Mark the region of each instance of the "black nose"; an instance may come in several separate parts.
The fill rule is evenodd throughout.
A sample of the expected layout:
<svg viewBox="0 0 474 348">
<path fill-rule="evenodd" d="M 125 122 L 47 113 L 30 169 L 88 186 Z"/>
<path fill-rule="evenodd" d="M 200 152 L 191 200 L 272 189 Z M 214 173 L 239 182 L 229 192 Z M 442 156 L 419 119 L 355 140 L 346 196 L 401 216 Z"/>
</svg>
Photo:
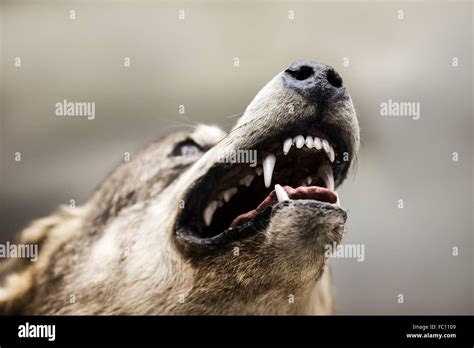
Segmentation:
<svg viewBox="0 0 474 348">
<path fill-rule="evenodd" d="M 339 74 L 330 66 L 322 63 L 300 60 L 298 60 L 289 66 L 285 72 L 283 77 L 285 86 L 294 90 L 314 102 L 319 103 L 326 99 L 344 95 L 345 91 L 343 87 L 343 81 Z"/>
</svg>

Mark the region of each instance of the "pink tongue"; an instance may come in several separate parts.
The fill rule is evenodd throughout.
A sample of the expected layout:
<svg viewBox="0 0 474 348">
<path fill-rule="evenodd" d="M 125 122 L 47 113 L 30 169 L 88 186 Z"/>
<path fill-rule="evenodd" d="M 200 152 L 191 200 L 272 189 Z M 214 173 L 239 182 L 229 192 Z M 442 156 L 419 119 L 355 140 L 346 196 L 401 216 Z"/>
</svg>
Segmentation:
<svg viewBox="0 0 474 348">
<path fill-rule="evenodd" d="M 300 186 L 295 189 L 289 186 L 284 186 L 283 188 L 291 199 L 311 199 L 334 204 L 338 200 L 335 192 L 323 187 L 315 186 L 307 186 L 309 187 Z M 256 209 L 247 212 L 236 217 L 231 223 L 230 228 L 233 228 L 245 223 L 253 218 L 258 213 L 264 210 L 266 207 L 275 205 L 278 201 L 275 191 L 273 190 Z"/>
</svg>

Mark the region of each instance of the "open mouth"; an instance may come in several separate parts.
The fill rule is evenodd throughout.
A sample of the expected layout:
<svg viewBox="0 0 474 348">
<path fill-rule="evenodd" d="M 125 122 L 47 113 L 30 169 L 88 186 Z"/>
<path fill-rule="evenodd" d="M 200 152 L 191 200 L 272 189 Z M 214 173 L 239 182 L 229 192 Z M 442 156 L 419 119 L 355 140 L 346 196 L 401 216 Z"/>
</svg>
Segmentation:
<svg viewBox="0 0 474 348">
<path fill-rule="evenodd" d="M 247 163 L 226 164 L 218 163 L 203 177 L 194 184 L 186 200 L 186 207 L 178 220 L 176 231 L 180 237 L 194 243 L 212 245 L 234 240 L 259 231 L 266 227 L 271 217 L 272 212 L 281 202 L 296 200 L 310 200 L 329 205 L 338 205 L 338 197 L 335 191 L 335 184 L 350 163 L 344 160 L 342 140 L 334 141 L 319 130 L 308 130 L 306 135 L 294 135 L 282 140 L 274 140 L 256 148 L 258 155 L 258 163 L 256 167 L 252 167 Z"/>
</svg>

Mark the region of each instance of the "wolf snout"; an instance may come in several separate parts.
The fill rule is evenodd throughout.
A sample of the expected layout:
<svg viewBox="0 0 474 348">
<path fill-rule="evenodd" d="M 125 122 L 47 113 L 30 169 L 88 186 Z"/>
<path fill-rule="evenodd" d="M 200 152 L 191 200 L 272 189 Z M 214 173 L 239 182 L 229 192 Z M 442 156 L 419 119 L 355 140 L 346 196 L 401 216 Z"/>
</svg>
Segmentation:
<svg viewBox="0 0 474 348">
<path fill-rule="evenodd" d="M 328 65 L 322 63 L 302 60 L 298 60 L 289 66 L 285 71 L 283 75 L 283 79 L 286 87 L 294 90 L 308 99 L 312 102 L 318 104 L 327 99 L 343 95 L 345 91 L 342 78 L 334 68 Z"/>
</svg>

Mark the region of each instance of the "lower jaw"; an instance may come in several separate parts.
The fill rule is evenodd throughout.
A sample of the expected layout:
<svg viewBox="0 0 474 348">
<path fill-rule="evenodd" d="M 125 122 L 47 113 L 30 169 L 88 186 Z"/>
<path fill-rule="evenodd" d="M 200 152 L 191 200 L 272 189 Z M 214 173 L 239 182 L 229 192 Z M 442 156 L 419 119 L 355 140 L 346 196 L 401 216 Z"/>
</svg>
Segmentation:
<svg viewBox="0 0 474 348">
<path fill-rule="evenodd" d="M 339 210 L 343 214 L 345 220 L 345 213 L 336 203 L 334 204 L 315 200 L 297 199 L 280 202 L 276 202 L 276 204 L 268 206 L 258 213 L 251 219 L 234 228 L 229 228 L 218 234 L 208 237 L 204 237 L 195 233 L 193 229 L 186 227 L 176 228 L 176 234 L 181 246 L 187 251 L 196 254 L 209 255 L 209 252 L 219 252 L 227 248 L 232 246 L 234 242 L 248 238 L 264 231 L 269 227 L 273 217 L 278 211 L 287 207 L 291 207 L 291 209 L 297 209 L 302 206 L 309 207 L 323 211 L 330 211 Z"/>
<path fill-rule="evenodd" d="M 339 201 L 336 193 L 326 188 L 315 186 L 291 188 L 287 186 L 283 188 L 280 186 L 279 191 L 284 190 L 286 195 L 286 199 L 279 198 L 278 189 L 274 190 L 255 208 L 234 218 L 231 224 L 227 227 L 219 228 L 219 216 L 217 215 L 213 225 L 209 226 L 210 231 L 205 231 L 198 234 L 193 233 L 190 229 L 181 229 L 180 233 L 187 241 L 197 245 L 212 247 L 219 246 L 248 236 L 266 228 L 276 207 L 281 207 L 293 204 L 295 202 L 302 200 L 330 205 L 336 205 Z M 197 232 L 202 229 L 196 227 Z"/>
<path fill-rule="evenodd" d="M 234 219 L 230 225 L 230 228 L 237 228 L 240 224 L 253 219 L 255 215 L 262 211 L 269 206 L 273 207 L 277 203 L 285 201 L 302 199 L 318 201 L 333 204 L 338 204 L 338 197 L 335 192 L 325 188 L 317 186 L 302 186 L 295 188 L 288 186 L 282 187 L 277 184 L 274 189 L 256 208 L 238 216 Z"/>
</svg>

